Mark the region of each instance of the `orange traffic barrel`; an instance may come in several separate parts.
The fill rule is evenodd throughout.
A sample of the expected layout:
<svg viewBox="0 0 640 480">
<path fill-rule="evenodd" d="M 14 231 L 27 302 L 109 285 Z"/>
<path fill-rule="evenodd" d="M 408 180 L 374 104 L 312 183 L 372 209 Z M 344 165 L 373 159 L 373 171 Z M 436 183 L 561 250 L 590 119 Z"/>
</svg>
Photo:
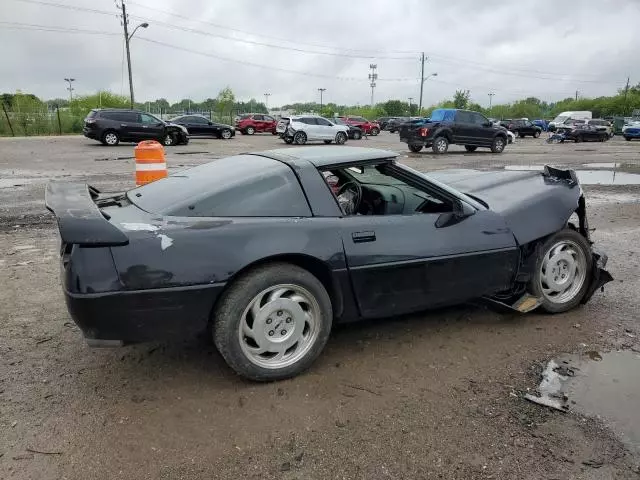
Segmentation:
<svg viewBox="0 0 640 480">
<path fill-rule="evenodd" d="M 136 165 L 136 185 L 139 186 L 167 177 L 168 175 L 163 146 L 159 142 L 152 140 L 146 140 L 139 143 L 134 149 Z"/>
</svg>

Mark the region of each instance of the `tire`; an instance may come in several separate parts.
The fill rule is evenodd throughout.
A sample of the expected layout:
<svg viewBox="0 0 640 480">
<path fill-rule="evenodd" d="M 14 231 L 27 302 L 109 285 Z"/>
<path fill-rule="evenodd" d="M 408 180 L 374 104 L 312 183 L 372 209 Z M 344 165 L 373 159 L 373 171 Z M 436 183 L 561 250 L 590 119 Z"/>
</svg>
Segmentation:
<svg viewBox="0 0 640 480">
<path fill-rule="evenodd" d="M 231 130 L 227 129 L 223 129 L 220 135 L 220 138 L 223 139 L 227 140 L 231 138 L 232 137 L 232 133 Z"/>
<path fill-rule="evenodd" d="M 104 132 L 102 136 L 101 143 L 103 143 L 103 145 L 112 146 L 116 146 L 120 143 L 120 138 L 117 132 L 113 130 L 109 130 Z"/>
<path fill-rule="evenodd" d="M 284 142 L 287 144 L 292 144 L 294 139 L 292 138 L 294 137 L 283 137 Z"/>
<path fill-rule="evenodd" d="M 420 152 L 423 148 L 423 145 L 409 144 L 408 147 L 411 152 L 416 153 Z"/>
<path fill-rule="evenodd" d="M 567 228 L 558 232 L 550 237 L 538 248 L 534 274 L 529 284 L 529 291 L 535 296 L 544 299 L 540 307 L 548 313 L 559 313 L 567 311 L 579 305 L 589 286 L 589 281 L 593 262 L 590 245 L 584 237 L 575 230 Z M 567 282 L 572 282 L 565 292 L 553 292 L 553 288 L 564 288 Z M 567 275 L 568 279 L 559 285 L 547 282 L 562 281 L 562 275 Z M 571 277 L 572 265 L 579 265 L 572 279 Z M 544 285 L 548 286 L 546 292 Z M 570 252 L 575 252 L 575 257 Z M 549 277 L 557 274 L 557 277 Z M 572 264 L 570 258 L 574 259 Z"/>
<path fill-rule="evenodd" d="M 339 145 L 344 145 L 347 141 L 347 134 L 343 132 L 338 132 L 336 135 L 335 139 L 335 143 Z"/>
<path fill-rule="evenodd" d="M 327 144 L 331 144 L 332 142 L 332 140 L 324 140 L 324 143 Z"/>
<path fill-rule="evenodd" d="M 353 136 L 353 140 L 360 140 L 362 137 L 362 133 L 359 131 L 354 131 Z"/>
<path fill-rule="evenodd" d="M 467 152 L 475 152 L 477 150 L 477 146 L 465 145 L 465 148 Z"/>
<path fill-rule="evenodd" d="M 394 133 L 396 133 L 396 130 L 390 129 L 389 132 L 393 134 Z"/>
<path fill-rule="evenodd" d="M 631 137 L 625 137 L 627 136 L 624 137 L 626 141 L 631 141 Z"/>
<path fill-rule="evenodd" d="M 538 138 L 540 137 L 540 131 L 538 131 L 536 130 L 533 135 L 533 137 L 537 139 Z"/>
<path fill-rule="evenodd" d="M 234 281 L 216 305 L 212 321 L 214 342 L 218 350 L 229 366 L 241 376 L 257 381 L 271 381 L 289 378 L 299 374 L 308 368 L 324 348 L 331 330 L 333 315 L 331 299 L 322 283 L 308 271 L 294 265 L 285 263 L 274 263 L 255 268 Z M 273 357 L 255 352 L 260 346 L 268 353 L 276 353 Z M 286 357 L 278 359 L 282 352 Z M 275 325 L 272 331 L 268 325 Z"/>
<path fill-rule="evenodd" d="M 434 153 L 439 154 L 445 154 L 448 150 L 449 142 L 446 136 L 440 136 L 435 138 L 432 145 L 432 149 Z"/>
<path fill-rule="evenodd" d="M 298 145 L 304 145 L 307 141 L 307 137 L 306 133 L 302 132 L 296 132 L 293 138 L 293 142 Z"/>
<path fill-rule="evenodd" d="M 583 141 L 583 138 L 580 136 L 576 136 L 576 137 L 574 141 L 575 143 L 579 143 Z"/>
<path fill-rule="evenodd" d="M 248 127 L 245 129 L 245 133 L 248 135 L 253 135 L 255 132 L 255 128 L 253 127 Z"/>
<path fill-rule="evenodd" d="M 518 133 L 518 137 L 521 138 L 525 138 L 525 134 L 521 133 Z"/>
<path fill-rule="evenodd" d="M 374 127 L 374 128 L 371 129 L 370 134 L 370 135 L 375 136 L 377 136 L 380 132 L 380 130 L 379 129 Z"/>
<path fill-rule="evenodd" d="M 272 135 L 276 136 L 279 134 L 274 130 L 270 133 L 272 133 Z"/>
<path fill-rule="evenodd" d="M 165 146 L 173 146 L 177 144 L 177 135 L 174 133 L 167 133 L 161 138 L 160 143 L 161 143 Z"/>
<path fill-rule="evenodd" d="M 491 151 L 494 153 L 499 154 L 503 152 L 507 143 L 506 139 L 502 136 L 498 136 L 494 138 L 491 148 Z"/>
</svg>

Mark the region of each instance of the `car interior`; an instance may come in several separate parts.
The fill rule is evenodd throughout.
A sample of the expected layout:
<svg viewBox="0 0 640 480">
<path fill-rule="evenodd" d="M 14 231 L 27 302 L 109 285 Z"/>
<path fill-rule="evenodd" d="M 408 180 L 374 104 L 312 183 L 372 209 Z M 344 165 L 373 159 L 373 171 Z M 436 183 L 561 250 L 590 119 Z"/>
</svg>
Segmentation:
<svg viewBox="0 0 640 480">
<path fill-rule="evenodd" d="M 452 201 L 432 191 L 409 184 L 393 175 L 384 164 L 376 166 L 355 166 L 321 171 L 327 183 L 334 195 L 340 207 L 345 215 L 408 215 L 424 213 L 438 214 L 452 212 L 454 208 Z"/>
</svg>

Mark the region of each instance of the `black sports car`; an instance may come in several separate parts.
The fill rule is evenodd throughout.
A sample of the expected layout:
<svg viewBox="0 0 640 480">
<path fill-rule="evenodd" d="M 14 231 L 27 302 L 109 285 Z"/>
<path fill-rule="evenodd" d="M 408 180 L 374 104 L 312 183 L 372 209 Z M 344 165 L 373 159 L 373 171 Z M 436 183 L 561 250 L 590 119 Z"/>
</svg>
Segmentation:
<svg viewBox="0 0 640 480">
<path fill-rule="evenodd" d="M 577 143 L 582 142 L 593 141 L 604 142 L 609 140 L 610 136 L 607 131 L 598 129 L 598 127 L 584 124 L 574 125 L 574 128 L 563 128 L 561 127 L 557 129 L 559 133 L 564 134 L 564 140 L 572 140 Z"/>
<path fill-rule="evenodd" d="M 127 192 L 106 194 L 84 184 L 50 183 L 46 191 L 46 206 L 56 214 L 61 238 L 62 283 L 68 309 L 90 345 L 103 346 L 191 335 L 209 329 L 222 356 L 237 373 L 254 380 L 276 380 L 296 375 L 311 365 L 326 343 L 333 323 L 407 313 L 481 298 L 524 313 L 537 308 L 553 313 L 563 312 L 589 300 L 595 291 L 613 278 L 603 269 L 608 257 L 592 249 L 583 194 L 574 171 L 546 167 L 543 173 L 518 171 L 480 172 L 469 170 L 440 171 L 428 177 L 397 162 L 395 152 L 355 147 L 299 147 L 233 156 L 187 170 Z"/>
<path fill-rule="evenodd" d="M 363 134 L 363 130 L 357 126 L 351 125 L 345 122 L 344 119 L 336 117 L 332 119 L 333 124 L 342 125 L 349 127 L 347 134 L 349 139 L 358 140 L 362 139 Z"/>
<path fill-rule="evenodd" d="M 177 117 L 170 120 L 170 123 L 181 125 L 187 129 L 190 136 L 211 136 L 223 139 L 229 139 L 235 136 L 235 127 L 228 125 L 213 122 L 201 115 L 190 114 Z"/>
</svg>

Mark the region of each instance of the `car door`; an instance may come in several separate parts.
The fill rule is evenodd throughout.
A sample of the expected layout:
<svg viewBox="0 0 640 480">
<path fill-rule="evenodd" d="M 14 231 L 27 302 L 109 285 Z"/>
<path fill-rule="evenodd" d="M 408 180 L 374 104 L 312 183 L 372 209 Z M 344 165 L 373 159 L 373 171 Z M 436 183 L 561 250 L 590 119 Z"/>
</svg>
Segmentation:
<svg viewBox="0 0 640 480">
<path fill-rule="evenodd" d="M 471 116 L 471 112 L 463 111 L 457 111 L 455 115 L 455 120 L 452 126 L 452 131 L 453 143 L 465 145 L 470 145 L 474 143 L 471 140 L 473 136 L 472 133 L 475 127 Z"/>
<path fill-rule="evenodd" d="M 316 126 L 319 138 L 326 140 L 334 140 L 337 132 L 335 128 L 332 123 L 327 120 L 323 118 L 316 118 Z"/>
<path fill-rule="evenodd" d="M 489 120 L 481 114 L 476 112 L 470 112 L 471 117 L 474 128 L 471 132 L 472 136 L 472 143 L 476 145 L 485 146 L 491 146 L 495 132 L 494 128 Z"/>
<path fill-rule="evenodd" d="M 263 131 L 270 132 L 272 132 L 275 127 L 275 120 L 272 116 L 264 115 L 263 119 L 264 123 L 263 127 Z"/>
<path fill-rule="evenodd" d="M 263 132 L 264 130 L 264 124 L 265 124 L 264 120 L 264 116 L 260 114 L 260 115 L 257 114 L 252 117 L 253 119 L 254 129 L 255 127 L 256 132 Z"/>
<path fill-rule="evenodd" d="M 162 138 L 164 133 L 165 124 L 157 118 L 149 114 L 145 113 L 140 113 L 139 115 L 140 121 L 140 125 L 139 123 L 142 138 L 147 139 L 157 139 Z"/>
<path fill-rule="evenodd" d="M 319 127 L 317 123 L 317 119 L 314 117 L 304 117 L 299 120 L 305 125 L 305 131 L 308 140 L 321 140 L 322 138 L 319 132 Z"/>
<path fill-rule="evenodd" d="M 519 252 L 512 233 L 501 216 L 489 210 L 479 210 L 462 218 L 451 217 L 451 222 L 441 221 L 445 213 L 420 213 L 405 215 L 385 215 L 381 216 L 361 215 L 349 216 L 342 219 L 342 238 L 353 288 L 361 313 L 365 317 L 383 317 L 462 302 L 509 288 L 517 271 Z"/>
</svg>

